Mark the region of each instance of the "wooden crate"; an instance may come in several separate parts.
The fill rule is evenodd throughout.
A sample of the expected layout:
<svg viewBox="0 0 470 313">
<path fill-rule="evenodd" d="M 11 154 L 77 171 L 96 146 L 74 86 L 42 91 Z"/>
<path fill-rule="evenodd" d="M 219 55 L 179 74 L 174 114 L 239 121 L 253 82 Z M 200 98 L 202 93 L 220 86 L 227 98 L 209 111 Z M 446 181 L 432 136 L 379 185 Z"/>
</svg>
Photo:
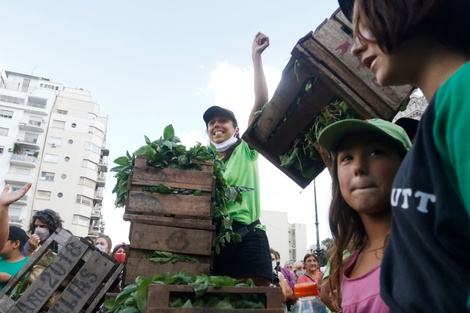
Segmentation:
<svg viewBox="0 0 470 313">
<path fill-rule="evenodd" d="M 126 258 L 126 267 L 124 277 L 124 284 L 129 284 L 134 282 L 137 276 L 151 277 L 155 274 L 162 274 L 168 272 L 173 275 L 185 269 L 187 275 L 198 275 L 210 273 L 215 232 L 215 227 L 212 220 L 213 214 L 212 203 L 215 190 L 215 180 L 213 176 L 213 163 L 209 162 L 201 163 L 203 171 L 174 169 L 159 169 L 148 166 L 145 156 L 138 156 L 129 179 L 129 195 L 123 219 L 131 222 L 129 238 L 130 244 L 129 252 Z M 187 255 L 198 260 L 198 263 L 179 262 L 162 264 L 153 262 L 143 258 L 144 253 L 152 251 L 161 251 Z M 155 192 L 143 191 L 143 188 L 157 186 L 161 184 L 171 188 L 184 189 L 188 192 L 176 194 L 163 194 Z M 194 191 L 197 191 L 197 195 L 193 195 Z"/>
<path fill-rule="evenodd" d="M 170 298 L 171 294 L 186 295 L 191 296 L 194 292 L 193 286 L 181 285 L 149 285 L 148 288 L 147 313 L 159 312 L 160 313 L 194 313 L 198 312 L 213 313 L 221 312 L 228 313 L 253 312 L 280 313 L 284 312 L 282 308 L 282 292 L 280 288 L 262 287 L 223 287 L 219 288 L 209 287 L 206 291 L 206 295 L 221 293 L 234 295 L 235 296 L 243 294 L 259 294 L 264 296 L 266 300 L 266 309 L 232 309 L 210 308 L 195 308 L 191 309 L 175 308 L 169 308 Z"/>
<path fill-rule="evenodd" d="M 320 111 L 334 99 L 342 99 L 352 107 L 360 117 L 365 118 L 377 117 L 391 121 L 403 103 L 407 101 L 413 90 L 413 86 L 387 87 L 381 87 L 376 84 L 374 74 L 368 69 L 361 66 L 358 58 L 352 56 L 349 51 L 353 41 L 351 34 L 351 25 L 339 9 L 333 13 L 331 18 L 319 25 L 315 31 L 308 33 L 305 37 L 300 39 L 292 51 L 290 60 L 283 71 L 281 80 L 268 104 L 262 113 L 256 118 L 243 135 L 244 139 L 267 159 L 304 189 L 325 167 L 321 159 L 315 160 L 316 172 L 312 177 L 305 178 L 298 169 L 281 167 L 280 156 L 286 153 L 291 147 L 293 142 L 302 133 L 309 129 Z"/>
<path fill-rule="evenodd" d="M 215 180 L 213 176 L 213 163 L 209 162 L 202 163 L 203 171 L 191 170 L 171 169 L 167 168 L 163 169 L 159 169 L 148 166 L 145 156 L 137 156 L 135 162 L 134 168 L 131 173 L 129 180 L 129 196 L 124 213 L 133 215 L 137 214 L 144 215 L 148 217 L 170 217 L 194 220 L 200 220 L 201 223 L 212 224 L 212 200 L 215 189 Z M 146 187 L 158 186 L 162 184 L 170 188 L 181 189 L 186 189 L 188 193 L 178 194 L 165 194 L 146 191 L 141 191 Z M 192 194 L 193 191 L 198 191 L 197 195 Z"/>
<path fill-rule="evenodd" d="M 119 263 L 109 256 L 101 252 L 84 240 L 76 238 L 69 231 L 58 229 L 56 233 L 52 234 L 21 270 L 15 275 L 5 287 L 0 295 L 0 312 L 4 313 L 25 312 L 32 313 L 39 312 L 54 292 L 63 290 L 55 303 L 47 312 L 96 312 L 108 291 L 117 284 L 119 275 L 123 269 L 123 265 Z M 62 246 L 59 252 L 41 274 L 25 291 L 16 302 L 10 296 L 15 287 L 20 281 L 41 259 L 54 242 Z"/>
<path fill-rule="evenodd" d="M 161 223 L 156 220 L 150 221 L 154 224 L 145 224 L 137 223 L 135 219 L 130 228 L 130 246 L 129 251 L 126 257 L 126 267 L 124 277 L 124 284 L 129 284 L 134 282 L 137 276 L 143 276 L 151 278 L 155 274 L 161 274 L 169 272 L 172 276 L 185 269 L 187 275 L 200 275 L 205 274 L 209 275 L 212 262 L 212 250 L 215 234 L 215 226 L 211 225 L 204 225 L 185 223 Z M 180 262 L 159 264 L 143 258 L 144 254 L 153 251 L 162 251 L 187 255 L 199 261 L 197 263 Z"/>
</svg>

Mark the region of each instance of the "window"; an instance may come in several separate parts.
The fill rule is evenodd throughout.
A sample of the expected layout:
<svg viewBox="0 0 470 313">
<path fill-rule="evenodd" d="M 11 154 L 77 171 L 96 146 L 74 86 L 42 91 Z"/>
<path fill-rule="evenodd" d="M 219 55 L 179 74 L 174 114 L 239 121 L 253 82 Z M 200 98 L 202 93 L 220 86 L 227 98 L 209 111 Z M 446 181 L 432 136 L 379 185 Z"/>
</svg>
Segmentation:
<svg viewBox="0 0 470 313">
<path fill-rule="evenodd" d="M 41 178 L 39 179 L 49 181 L 54 181 L 55 173 L 42 171 L 41 174 Z"/>
<path fill-rule="evenodd" d="M 37 144 L 38 138 L 38 134 L 36 133 L 30 133 L 26 132 L 25 135 L 24 142 L 30 143 Z"/>
<path fill-rule="evenodd" d="M 61 192 L 60 191 L 57 195 L 58 198 L 62 198 L 63 197 L 63 193 Z"/>
<path fill-rule="evenodd" d="M 61 109 L 57 109 L 57 113 L 59 114 L 66 115 L 68 114 L 68 111 L 66 110 Z"/>
<path fill-rule="evenodd" d="M 31 80 L 28 78 L 24 78 L 22 86 L 22 90 L 21 91 L 26 93 L 28 91 L 30 83 Z"/>
<path fill-rule="evenodd" d="M 4 147 L 2 146 L 0 146 L 0 155 L 2 155 L 4 151 Z"/>
<path fill-rule="evenodd" d="M 53 120 L 52 123 L 51 127 L 55 128 L 64 129 L 65 127 L 65 121 Z"/>
<path fill-rule="evenodd" d="M 99 170 L 98 169 L 98 165 L 95 163 L 88 160 L 83 160 L 82 165 L 82 167 L 85 167 L 95 171 Z"/>
<path fill-rule="evenodd" d="M 89 227 L 90 221 L 90 219 L 88 217 L 82 216 L 75 214 L 73 215 L 72 224 L 75 224 L 86 227 Z"/>
<path fill-rule="evenodd" d="M 55 145 L 61 145 L 62 141 L 62 138 L 61 137 L 49 136 L 48 140 L 48 144 L 50 144 L 54 146 Z"/>
<path fill-rule="evenodd" d="M 8 136 L 9 129 L 8 128 L 4 128 L 0 127 L 0 136 Z"/>
<path fill-rule="evenodd" d="M 26 99 L 20 98 L 4 95 L 0 95 L 0 101 L 6 102 L 9 103 L 20 104 L 24 104 L 25 100 Z"/>
<path fill-rule="evenodd" d="M 51 196 L 51 191 L 39 190 L 38 190 L 36 194 L 36 198 L 40 199 L 49 200 Z"/>
<path fill-rule="evenodd" d="M 90 142 L 86 142 L 85 147 L 86 150 L 90 150 L 98 154 L 102 153 L 101 152 L 101 148 L 97 145 L 93 143 Z"/>
<path fill-rule="evenodd" d="M 77 195 L 77 197 L 76 202 L 79 203 L 84 204 L 91 207 L 93 203 L 93 201 L 92 199 L 82 195 Z"/>
<path fill-rule="evenodd" d="M 5 110 L 0 110 L 0 117 L 5 118 L 7 118 L 12 119 L 13 113 L 13 111 Z"/>
<path fill-rule="evenodd" d="M 47 100 L 47 99 L 36 97 L 31 97 L 31 95 L 28 99 L 28 101 L 27 105 L 33 107 L 44 109 L 46 108 Z"/>
<path fill-rule="evenodd" d="M 41 83 L 40 86 L 41 87 L 47 89 L 58 90 L 58 87 L 53 85 Z"/>
<path fill-rule="evenodd" d="M 88 187 L 90 187 L 94 189 L 95 189 L 96 185 L 95 181 L 92 180 L 86 177 L 80 177 L 79 185 L 80 183 L 80 185 L 84 185 Z"/>
<path fill-rule="evenodd" d="M 76 128 L 77 124 L 76 123 L 72 123 L 71 126 L 72 128 Z"/>
<path fill-rule="evenodd" d="M 49 154 L 45 154 L 44 157 L 44 162 L 54 163 L 58 163 L 58 155 Z"/>
</svg>

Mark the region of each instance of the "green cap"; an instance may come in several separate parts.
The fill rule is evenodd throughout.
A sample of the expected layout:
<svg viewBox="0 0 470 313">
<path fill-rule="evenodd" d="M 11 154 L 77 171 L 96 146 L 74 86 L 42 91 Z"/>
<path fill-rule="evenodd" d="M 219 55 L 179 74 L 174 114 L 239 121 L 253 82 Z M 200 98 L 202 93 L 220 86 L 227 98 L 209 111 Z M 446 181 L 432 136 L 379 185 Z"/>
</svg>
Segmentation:
<svg viewBox="0 0 470 313">
<path fill-rule="evenodd" d="M 320 134 L 318 140 L 320 145 L 330 152 L 336 152 L 339 142 L 346 136 L 358 132 L 369 132 L 378 134 L 386 137 L 397 143 L 398 147 L 405 152 L 409 150 L 411 146 L 411 142 L 405 130 L 401 127 L 395 124 L 379 118 L 374 118 L 372 119 L 363 120 L 355 119 L 346 119 L 331 124 L 325 128 Z"/>
</svg>

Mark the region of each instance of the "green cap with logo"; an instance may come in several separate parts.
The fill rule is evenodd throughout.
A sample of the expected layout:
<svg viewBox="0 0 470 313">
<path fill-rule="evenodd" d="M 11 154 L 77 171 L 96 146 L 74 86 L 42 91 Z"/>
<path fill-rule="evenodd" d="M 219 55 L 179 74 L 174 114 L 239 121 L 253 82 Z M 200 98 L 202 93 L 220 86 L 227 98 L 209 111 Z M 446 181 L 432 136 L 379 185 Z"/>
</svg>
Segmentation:
<svg viewBox="0 0 470 313">
<path fill-rule="evenodd" d="M 318 140 L 320 146 L 324 147 L 327 151 L 335 153 L 341 140 L 346 136 L 358 132 L 370 132 L 385 136 L 395 142 L 400 149 L 404 152 L 407 152 L 410 148 L 412 144 L 405 130 L 401 127 L 395 124 L 385 120 L 377 118 L 364 120 L 354 119 L 347 119 L 335 122 L 324 128 L 324 129 L 320 134 Z"/>
</svg>

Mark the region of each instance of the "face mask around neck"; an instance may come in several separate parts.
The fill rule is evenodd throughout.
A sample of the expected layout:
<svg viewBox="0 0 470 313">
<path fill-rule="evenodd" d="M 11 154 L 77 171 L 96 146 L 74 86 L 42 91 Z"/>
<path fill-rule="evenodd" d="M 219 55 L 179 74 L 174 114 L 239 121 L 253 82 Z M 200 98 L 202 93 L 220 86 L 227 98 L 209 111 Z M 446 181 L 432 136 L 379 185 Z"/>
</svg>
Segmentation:
<svg viewBox="0 0 470 313">
<path fill-rule="evenodd" d="M 224 142 L 220 143 L 215 143 L 211 141 L 211 142 L 215 147 L 217 152 L 223 152 L 225 151 L 235 144 L 238 140 L 238 138 L 234 136 Z"/>
</svg>

